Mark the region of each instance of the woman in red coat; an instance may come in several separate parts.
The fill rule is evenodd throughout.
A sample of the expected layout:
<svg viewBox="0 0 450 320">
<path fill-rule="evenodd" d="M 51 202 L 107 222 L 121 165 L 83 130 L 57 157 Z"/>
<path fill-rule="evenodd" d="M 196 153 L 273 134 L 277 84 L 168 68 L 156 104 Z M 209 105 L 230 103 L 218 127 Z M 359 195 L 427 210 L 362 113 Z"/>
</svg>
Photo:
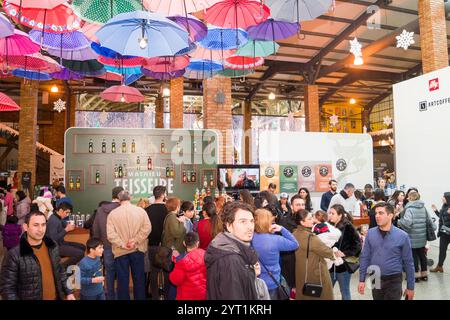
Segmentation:
<svg viewBox="0 0 450 320">
<path fill-rule="evenodd" d="M 198 234 L 200 243 L 199 248 L 206 250 L 210 242 L 211 242 L 215 235 L 214 224 L 215 226 L 217 215 L 217 211 L 216 207 L 214 203 L 208 203 L 203 206 L 202 214 L 203 212 L 204 219 L 200 220 L 198 224 Z"/>
<path fill-rule="evenodd" d="M 177 287 L 177 291 L 176 300 L 206 300 L 206 266 L 204 261 L 205 251 L 199 247 L 199 238 L 197 234 L 198 233 L 190 232 L 185 235 L 184 244 L 187 249 L 187 255 L 175 264 L 175 266 L 169 277 L 171 283 Z"/>
</svg>

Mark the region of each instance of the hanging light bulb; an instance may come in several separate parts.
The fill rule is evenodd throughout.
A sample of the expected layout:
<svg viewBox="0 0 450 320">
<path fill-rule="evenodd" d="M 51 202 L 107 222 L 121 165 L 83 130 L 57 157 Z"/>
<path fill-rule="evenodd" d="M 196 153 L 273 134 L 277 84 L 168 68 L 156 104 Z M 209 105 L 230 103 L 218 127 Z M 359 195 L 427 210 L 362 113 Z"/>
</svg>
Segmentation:
<svg viewBox="0 0 450 320">
<path fill-rule="evenodd" d="M 353 98 L 351 98 L 349 102 L 351 104 L 356 104 L 356 100 Z"/>
<path fill-rule="evenodd" d="M 276 95 L 272 92 L 271 91 L 268 97 L 269 100 L 275 100 L 276 99 Z"/>
<path fill-rule="evenodd" d="M 148 43 L 148 39 L 145 37 L 141 38 L 139 38 L 139 45 L 141 49 L 145 49 L 146 48 Z"/>
<path fill-rule="evenodd" d="M 165 97 L 169 97 L 170 95 L 170 89 L 167 87 L 166 86 L 163 90 L 163 96 Z"/>
<path fill-rule="evenodd" d="M 57 85 L 55 84 L 51 87 L 50 91 L 53 93 L 58 93 L 59 91 L 59 89 Z"/>
<path fill-rule="evenodd" d="M 125 98 L 126 97 L 122 94 L 120 101 L 123 103 L 126 101 Z"/>
<path fill-rule="evenodd" d="M 354 65 L 357 66 L 363 65 L 364 63 L 363 57 L 362 56 L 358 56 L 356 57 L 355 57 L 354 61 Z"/>
</svg>

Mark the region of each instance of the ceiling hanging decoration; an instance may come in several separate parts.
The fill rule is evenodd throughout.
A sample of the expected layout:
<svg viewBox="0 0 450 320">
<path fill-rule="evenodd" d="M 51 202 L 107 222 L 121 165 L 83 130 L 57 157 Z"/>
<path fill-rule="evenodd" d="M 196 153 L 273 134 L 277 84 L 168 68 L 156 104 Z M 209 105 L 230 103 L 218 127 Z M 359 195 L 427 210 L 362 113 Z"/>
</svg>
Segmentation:
<svg viewBox="0 0 450 320">
<path fill-rule="evenodd" d="M 414 37 L 414 32 L 408 32 L 407 30 L 403 30 L 401 34 L 398 36 L 396 36 L 397 42 L 397 48 L 402 48 L 406 51 L 412 44 L 415 44 Z"/>
</svg>

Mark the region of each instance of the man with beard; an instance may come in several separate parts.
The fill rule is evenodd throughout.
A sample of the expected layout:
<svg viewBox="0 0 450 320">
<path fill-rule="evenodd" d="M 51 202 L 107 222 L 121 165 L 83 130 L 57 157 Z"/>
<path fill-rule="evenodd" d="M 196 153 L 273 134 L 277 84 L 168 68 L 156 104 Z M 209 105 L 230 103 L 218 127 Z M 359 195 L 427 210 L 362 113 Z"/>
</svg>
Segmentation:
<svg viewBox="0 0 450 320">
<path fill-rule="evenodd" d="M 326 212 L 328 210 L 332 197 L 336 194 L 337 190 L 337 181 L 333 179 L 329 181 L 329 186 L 330 190 L 322 195 L 321 199 L 321 203 L 320 206 L 322 210 Z"/>
</svg>

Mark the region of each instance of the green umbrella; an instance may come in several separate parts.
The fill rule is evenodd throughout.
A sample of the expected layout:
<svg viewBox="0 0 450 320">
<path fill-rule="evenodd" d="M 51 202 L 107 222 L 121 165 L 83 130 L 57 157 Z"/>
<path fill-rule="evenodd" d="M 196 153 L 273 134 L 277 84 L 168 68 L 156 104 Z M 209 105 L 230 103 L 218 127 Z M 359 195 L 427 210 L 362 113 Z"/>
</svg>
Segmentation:
<svg viewBox="0 0 450 320">
<path fill-rule="evenodd" d="M 220 70 L 218 74 L 226 77 L 232 78 L 239 77 L 243 77 L 250 74 L 254 73 L 254 71 L 252 70 L 237 70 L 229 69 L 225 69 L 221 71 Z"/>
<path fill-rule="evenodd" d="M 256 57 L 264 57 L 269 56 L 276 53 L 280 46 L 276 42 L 270 41 L 266 41 L 255 40 L 251 41 L 248 41 L 245 45 L 238 49 L 235 55 L 237 56 Z"/>
<path fill-rule="evenodd" d="M 70 60 L 62 59 L 62 65 L 68 69 L 75 72 L 80 73 L 84 75 L 88 75 L 95 76 L 104 74 L 106 72 L 103 65 L 96 60 L 95 59 L 83 61 Z"/>
<path fill-rule="evenodd" d="M 72 7 L 76 14 L 82 18 L 82 19 L 92 23 L 105 23 L 112 18 L 120 13 L 131 12 L 144 9 L 143 8 L 141 0 L 73 0 Z"/>
</svg>

